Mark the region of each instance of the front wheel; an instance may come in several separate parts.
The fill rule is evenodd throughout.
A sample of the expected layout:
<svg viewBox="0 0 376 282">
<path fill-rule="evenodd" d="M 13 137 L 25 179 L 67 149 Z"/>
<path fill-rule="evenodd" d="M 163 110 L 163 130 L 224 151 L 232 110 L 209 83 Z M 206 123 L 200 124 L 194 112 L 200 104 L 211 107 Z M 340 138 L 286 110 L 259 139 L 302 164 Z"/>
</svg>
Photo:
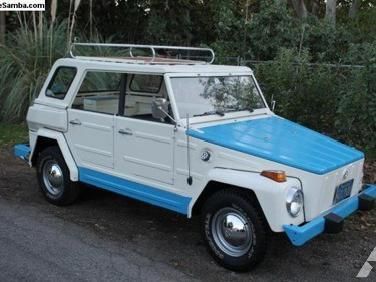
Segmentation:
<svg viewBox="0 0 376 282">
<path fill-rule="evenodd" d="M 208 199 L 203 210 L 201 227 L 203 236 L 209 251 L 216 261 L 228 269 L 238 271 L 244 271 L 249 270 L 263 260 L 266 250 L 268 229 L 264 219 L 258 208 L 254 206 L 252 202 L 247 196 L 232 190 L 223 190 L 218 192 Z"/>
<path fill-rule="evenodd" d="M 41 190 L 47 201 L 53 204 L 61 206 L 71 204 L 79 197 L 80 191 L 79 185 L 77 183 L 70 180 L 69 170 L 61 153 L 58 147 L 48 147 L 39 154 L 37 164 L 37 177 Z"/>
</svg>

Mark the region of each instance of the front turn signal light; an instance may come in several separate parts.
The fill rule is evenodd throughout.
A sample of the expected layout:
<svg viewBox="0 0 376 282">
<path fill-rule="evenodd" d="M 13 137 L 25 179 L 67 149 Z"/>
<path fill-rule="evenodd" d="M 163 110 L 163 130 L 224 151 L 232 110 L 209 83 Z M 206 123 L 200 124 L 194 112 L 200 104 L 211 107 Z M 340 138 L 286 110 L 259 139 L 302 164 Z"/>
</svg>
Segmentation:
<svg viewBox="0 0 376 282">
<path fill-rule="evenodd" d="M 277 182 L 286 182 L 286 175 L 284 171 L 276 170 L 266 170 L 261 172 L 261 175 Z"/>
</svg>

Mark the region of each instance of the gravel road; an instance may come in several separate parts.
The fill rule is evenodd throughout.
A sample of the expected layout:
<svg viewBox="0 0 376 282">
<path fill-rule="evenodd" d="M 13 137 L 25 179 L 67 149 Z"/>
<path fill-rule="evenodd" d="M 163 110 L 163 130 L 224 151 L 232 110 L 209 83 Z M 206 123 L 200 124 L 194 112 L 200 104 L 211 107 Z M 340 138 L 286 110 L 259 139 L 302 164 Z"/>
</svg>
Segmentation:
<svg viewBox="0 0 376 282">
<path fill-rule="evenodd" d="M 72 206 L 60 208 L 49 204 L 42 198 L 36 181 L 35 172 L 21 161 L 14 159 L 9 150 L 1 149 L 0 154 L 0 281 L 187 281 L 201 280 L 210 281 L 292 281 L 343 281 L 354 280 L 358 272 L 376 245 L 376 211 L 366 214 L 358 213 L 346 221 L 344 232 L 336 235 L 323 235 L 302 248 L 294 248 L 283 235 L 271 237 L 271 247 L 263 264 L 251 273 L 235 273 L 224 269 L 216 265 L 206 251 L 198 232 L 198 219 L 189 220 L 173 213 L 104 191 L 88 188 L 81 201 Z M 367 280 L 376 282 L 376 263 L 374 269 Z"/>
</svg>

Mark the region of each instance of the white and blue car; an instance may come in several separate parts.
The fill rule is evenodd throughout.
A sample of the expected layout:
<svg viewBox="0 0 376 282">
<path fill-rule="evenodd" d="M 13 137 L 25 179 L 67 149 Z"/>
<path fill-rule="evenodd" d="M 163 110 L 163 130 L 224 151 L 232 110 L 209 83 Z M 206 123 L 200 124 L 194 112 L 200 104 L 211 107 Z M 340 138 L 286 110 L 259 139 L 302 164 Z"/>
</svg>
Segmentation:
<svg viewBox="0 0 376 282">
<path fill-rule="evenodd" d="M 213 65 L 214 53 L 209 49 L 141 45 L 81 44 L 72 44 L 71 57 L 56 60 L 38 97 L 28 111 L 29 144 L 15 145 L 15 155 L 25 160 L 36 169 L 39 183 L 44 196 L 50 203 L 63 206 L 73 203 L 80 195 L 80 183 L 85 183 L 182 214 L 190 218 L 196 215 L 201 215 L 201 232 L 211 254 L 224 267 L 234 270 L 249 270 L 263 259 L 272 232 L 284 232 L 294 246 L 300 246 L 324 232 L 336 233 L 342 229 L 344 219 L 359 210 L 370 210 L 375 204 L 376 186 L 362 184 L 364 153 L 335 140 L 278 116 L 268 107 L 251 69 L 247 67 Z M 76 56 L 72 53 L 80 46 L 120 47 L 129 50 L 129 56 L 100 57 Z M 175 55 L 180 52 L 205 52 L 212 56 L 209 62 L 189 60 Z M 135 50 L 150 50 L 151 56 L 137 56 Z"/>
</svg>

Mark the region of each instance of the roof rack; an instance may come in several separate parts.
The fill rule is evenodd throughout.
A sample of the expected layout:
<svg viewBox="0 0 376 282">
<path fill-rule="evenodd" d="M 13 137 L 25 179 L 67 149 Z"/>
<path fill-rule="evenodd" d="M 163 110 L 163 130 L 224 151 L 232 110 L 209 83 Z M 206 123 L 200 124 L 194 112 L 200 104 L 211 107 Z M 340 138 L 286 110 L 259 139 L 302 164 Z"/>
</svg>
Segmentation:
<svg viewBox="0 0 376 282">
<path fill-rule="evenodd" d="M 213 63 L 215 59 L 215 52 L 210 48 L 185 47 L 177 46 L 146 45 L 130 44 L 97 43 L 72 43 L 70 47 L 70 56 L 74 58 L 99 60 L 112 59 L 140 63 L 174 64 L 195 64 L 199 63 L 204 64 L 209 64 Z M 124 55 L 114 57 L 108 56 L 101 57 L 95 56 L 78 56 L 74 54 L 74 52 L 78 46 L 85 47 L 100 47 L 119 48 L 128 49 L 128 56 L 122 56 Z M 135 53 L 141 51 L 150 53 L 146 56 L 136 56 Z M 199 53 L 200 55 L 193 56 L 191 53 Z M 195 60 L 198 58 L 205 60 L 203 61 Z"/>
</svg>

